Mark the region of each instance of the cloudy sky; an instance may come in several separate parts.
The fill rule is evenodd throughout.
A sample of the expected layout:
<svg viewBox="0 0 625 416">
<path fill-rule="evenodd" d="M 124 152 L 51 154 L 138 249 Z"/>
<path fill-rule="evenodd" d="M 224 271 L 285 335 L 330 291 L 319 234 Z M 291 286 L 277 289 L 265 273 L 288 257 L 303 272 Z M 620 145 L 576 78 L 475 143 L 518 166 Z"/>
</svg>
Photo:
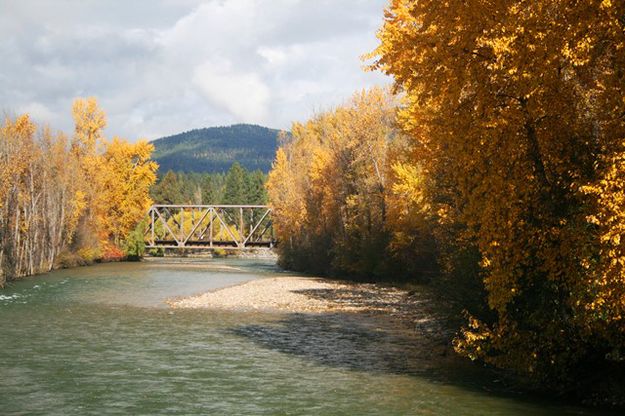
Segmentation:
<svg viewBox="0 0 625 416">
<path fill-rule="evenodd" d="M 53 128 L 71 131 L 71 100 L 79 96 L 96 96 L 108 115 L 107 136 L 119 135 L 134 141 L 139 137 L 151 139 L 196 128 L 244 122 L 288 129 L 292 120 L 304 120 L 314 113 L 345 101 L 355 90 L 390 82 L 382 74 L 363 71 L 360 56 L 376 47 L 375 33 L 381 24 L 386 0 L 127 0 L 92 1 L 0 0 L 0 111 L 14 114 L 27 112 L 38 121 L 50 124 Z"/>
</svg>

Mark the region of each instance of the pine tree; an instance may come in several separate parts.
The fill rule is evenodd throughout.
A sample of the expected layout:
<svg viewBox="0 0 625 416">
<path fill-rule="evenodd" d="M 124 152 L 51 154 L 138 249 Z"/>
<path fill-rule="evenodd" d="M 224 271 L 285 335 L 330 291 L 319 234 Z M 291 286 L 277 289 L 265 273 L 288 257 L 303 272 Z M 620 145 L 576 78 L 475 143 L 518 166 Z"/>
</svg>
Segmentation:
<svg viewBox="0 0 625 416">
<path fill-rule="evenodd" d="M 232 205 L 239 204 L 244 204 L 248 203 L 247 198 L 248 196 L 246 190 L 246 171 L 238 162 L 234 162 L 228 172 L 225 179 L 225 185 L 223 203 Z"/>
<path fill-rule="evenodd" d="M 155 201 L 160 204 L 178 204 L 182 202 L 181 185 L 178 179 L 178 175 L 174 172 L 170 170 L 165 175 L 153 188 L 152 195 Z"/>
</svg>

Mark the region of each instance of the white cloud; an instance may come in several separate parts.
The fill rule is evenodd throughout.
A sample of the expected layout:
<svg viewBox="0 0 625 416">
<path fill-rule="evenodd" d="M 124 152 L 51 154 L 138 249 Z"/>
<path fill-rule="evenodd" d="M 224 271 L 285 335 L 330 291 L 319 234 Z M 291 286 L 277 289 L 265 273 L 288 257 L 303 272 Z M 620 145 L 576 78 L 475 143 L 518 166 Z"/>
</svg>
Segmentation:
<svg viewBox="0 0 625 416">
<path fill-rule="evenodd" d="M 195 68 L 193 81 L 200 89 L 209 101 L 230 112 L 243 122 L 262 123 L 267 121 L 267 107 L 270 97 L 270 91 L 257 74 L 252 72 L 248 73 L 240 73 L 232 69 L 230 64 L 226 62 L 216 65 L 210 62 L 206 62 Z"/>
<path fill-rule="evenodd" d="M 345 100 L 356 90 L 390 81 L 379 73 L 363 73 L 359 57 L 376 46 L 375 32 L 382 23 L 382 10 L 387 0 L 193 0 L 176 1 L 90 2 L 27 0 L 18 2 L 0 0 L 0 56 L 6 57 L 0 68 L 0 108 L 36 112 L 55 127 L 71 131 L 70 101 L 77 96 L 96 96 L 108 115 L 107 135 L 117 134 L 133 139 L 139 137 L 153 138 L 195 128 L 239 122 L 253 122 L 271 127 L 289 128 L 291 121 L 305 119 L 317 110 L 331 107 Z"/>
<path fill-rule="evenodd" d="M 264 58 L 271 67 L 278 67 L 283 65 L 288 62 L 289 55 L 281 48 L 275 48 L 263 46 L 257 47 L 257 54 Z"/>
<path fill-rule="evenodd" d="M 43 104 L 36 102 L 29 102 L 19 107 L 17 111 L 21 114 L 24 113 L 28 113 L 32 119 L 40 123 L 48 124 L 53 122 L 57 116 L 56 114 Z"/>
</svg>

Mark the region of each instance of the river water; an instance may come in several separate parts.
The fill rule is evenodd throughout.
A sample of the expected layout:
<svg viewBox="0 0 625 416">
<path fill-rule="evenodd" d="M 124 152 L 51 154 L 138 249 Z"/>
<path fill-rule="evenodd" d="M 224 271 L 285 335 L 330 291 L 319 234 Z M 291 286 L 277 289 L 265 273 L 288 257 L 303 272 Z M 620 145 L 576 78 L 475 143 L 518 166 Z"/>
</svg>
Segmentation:
<svg viewBox="0 0 625 416">
<path fill-rule="evenodd" d="M 170 310 L 164 301 L 168 298 L 193 294 L 246 281 L 281 275 L 281 271 L 270 261 L 228 259 L 178 262 L 173 261 L 109 264 L 59 271 L 15 282 L 0 292 L 0 415 L 360 415 L 584 415 L 597 413 L 560 403 L 540 401 L 519 395 L 494 393 L 491 387 L 497 380 L 484 380 L 462 366 L 439 365 L 411 339 L 372 319 L 355 315 L 288 315 L 200 310 Z"/>
</svg>

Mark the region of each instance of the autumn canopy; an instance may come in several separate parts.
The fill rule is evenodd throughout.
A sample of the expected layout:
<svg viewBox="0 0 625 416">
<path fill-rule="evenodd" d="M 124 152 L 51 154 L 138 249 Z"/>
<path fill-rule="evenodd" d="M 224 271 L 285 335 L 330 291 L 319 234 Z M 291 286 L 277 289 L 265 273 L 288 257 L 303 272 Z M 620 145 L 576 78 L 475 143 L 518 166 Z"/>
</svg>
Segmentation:
<svg viewBox="0 0 625 416">
<path fill-rule="evenodd" d="M 101 134 L 106 122 L 105 115 L 94 98 L 75 100 L 72 109 L 76 130 L 71 138 L 62 133 L 53 134 L 47 127 L 37 128 L 28 115 L 6 118 L 0 132 L 0 286 L 8 279 L 47 271 L 58 265 L 80 264 L 107 257 L 122 257 L 125 240 L 144 215 L 151 202 L 148 191 L 156 178 L 157 164 L 149 159 L 154 146 L 143 140 L 133 144 L 117 137 L 108 142 Z"/>
<path fill-rule="evenodd" d="M 625 3 L 607 0 L 563 1 L 393 0 L 388 8 L 371 68 L 392 75 L 400 101 L 395 125 L 391 98 L 376 90 L 355 98 L 354 102 L 293 128 L 293 138 L 279 153 L 269 180 L 269 197 L 285 219 L 278 227 L 282 262 L 294 266 L 359 275 L 398 269 L 421 279 L 439 281 L 456 290 L 468 305 L 468 323 L 455 341 L 458 352 L 543 380 L 570 381 L 583 367 L 608 368 L 625 358 L 625 21 Z M 435 263 L 437 271 L 425 265 Z"/>
</svg>

